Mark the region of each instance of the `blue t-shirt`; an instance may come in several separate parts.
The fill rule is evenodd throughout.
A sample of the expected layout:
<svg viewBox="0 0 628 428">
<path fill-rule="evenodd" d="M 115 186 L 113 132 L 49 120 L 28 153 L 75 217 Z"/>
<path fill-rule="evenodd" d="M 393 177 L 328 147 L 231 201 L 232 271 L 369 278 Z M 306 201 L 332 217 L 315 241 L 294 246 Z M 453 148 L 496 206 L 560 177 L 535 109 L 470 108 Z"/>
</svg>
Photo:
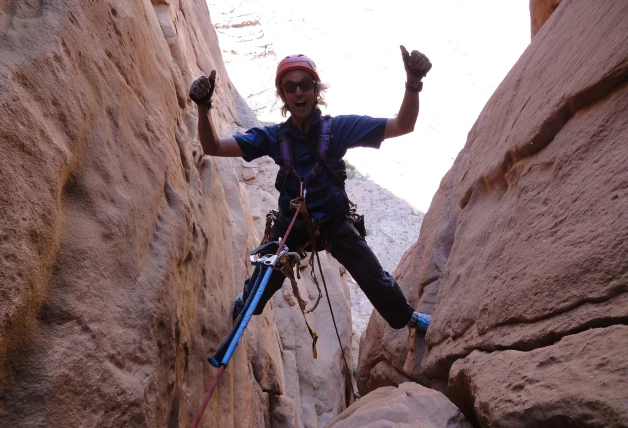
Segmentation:
<svg viewBox="0 0 628 428">
<path fill-rule="evenodd" d="M 285 131 L 292 149 L 292 164 L 302 182 L 316 165 L 316 160 L 303 144 L 311 144 L 316 152 L 320 134 L 321 112 L 317 109 L 315 117 L 307 133 L 304 133 L 292 125 L 291 119 L 278 125 L 252 128 L 243 134 L 233 135 L 244 155 L 243 159 L 250 161 L 266 155 L 270 157 L 280 166 L 284 165 L 279 134 Z M 353 115 L 334 116 L 331 121 L 330 139 L 327 151 L 327 161 L 332 170 L 344 181 L 346 177 L 345 163 L 342 159 L 348 148 L 363 147 L 379 148 L 383 140 L 387 119 Z M 319 219 L 326 217 L 333 219 L 344 217 L 350 211 L 346 193 L 323 170 L 316 178 L 308 183 L 305 202 L 309 213 L 312 217 Z M 300 183 L 298 178 L 281 170 L 276 177 L 275 187 L 280 191 L 279 208 L 285 212 L 290 210 L 290 201 L 300 196 Z"/>
</svg>

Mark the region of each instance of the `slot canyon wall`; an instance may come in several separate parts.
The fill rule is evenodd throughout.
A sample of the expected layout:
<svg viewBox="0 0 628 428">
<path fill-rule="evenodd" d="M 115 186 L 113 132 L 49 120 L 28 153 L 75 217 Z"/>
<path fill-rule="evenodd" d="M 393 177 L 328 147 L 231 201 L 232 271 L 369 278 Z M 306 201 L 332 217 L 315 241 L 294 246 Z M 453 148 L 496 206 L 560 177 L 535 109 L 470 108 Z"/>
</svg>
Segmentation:
<svg viewBox="0 0 628 428">
<path fill-rule="evenodd" d="M 217 68 L 220 79 L 215 96 L 214 121 L 222 135 L 255 125 L 257 121 L 228 78 L 207 6 L 203 0 L 104 1 L 0 1 L 0 189 L 0 427 L 58 426 L 159 427 L 189 426 L 216 372 L 205 358 L 218 347 L 231 327 L 232 303 L 251 269 L 247 264 L 248 252 L 259 244 L 242 179 L 246 172 L 240 159 L 204 158 L 196 134 L 196 109 L 187 96 L 189 85 L 197 77 Z M 313 360 L 309 336 L 293 297 L 288 293 L 276 296 L 262 316 L 253 318 L 206 411 L 200 426 L 242 427 L 271 426 L 323 426 L 347 406 L 347 383 L 339 348 L 325 308 L 308 317 L 321 336 L 318 360 Z M 346 284 L 337 263 L 322 257 L 343 342 L 350 350 L 351 326 Z M 303 296 L 312 298 L 307 280 L 301 282 Z"/>
<path fill-rule="evenodd" d="M 434 316 L 426 337 L 401 337 L 386 327 L 379 316 L 374 314 L 362 339 L 357 378 L 361 393 L 412 380 L 445 392 L 475 425 L 497 427 L 562 426 L 627 426 L 628 406 L 626 399 L 628 365 L 622 351 L 628 344 L 628 217 L 628 115 L 628 3 L 612 0 L 596 2 L 595 7 L 585 0 L 531 1 L 533 41 L 490 99 L 470 131 L 466 144 L 443 180 L 424 219 L 419 240 L 403 257 L 395 275 L 403 286 L 417 300 L 419 309 Z"/>
</svg>

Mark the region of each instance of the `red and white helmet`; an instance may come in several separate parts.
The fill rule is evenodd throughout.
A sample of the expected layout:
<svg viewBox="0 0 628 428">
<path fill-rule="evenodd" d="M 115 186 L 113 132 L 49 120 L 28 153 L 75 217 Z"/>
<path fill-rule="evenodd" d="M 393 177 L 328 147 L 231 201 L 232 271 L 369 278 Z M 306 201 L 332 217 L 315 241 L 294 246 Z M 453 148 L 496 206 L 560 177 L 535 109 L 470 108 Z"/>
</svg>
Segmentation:
<svg viewBox="0 0 628 428">
<path fill-rule="evenodd" d="M 302 54 L 290 55 L 280 61 L 277 68 L 275 85 L 278 90 L 280 86 L 281 78 L 288 72 L 294 70 L 300 70 L 305 71 L 313 75 L 315 81 L 320 83 L 320 79 L 314 61 Z"/>
</svg>

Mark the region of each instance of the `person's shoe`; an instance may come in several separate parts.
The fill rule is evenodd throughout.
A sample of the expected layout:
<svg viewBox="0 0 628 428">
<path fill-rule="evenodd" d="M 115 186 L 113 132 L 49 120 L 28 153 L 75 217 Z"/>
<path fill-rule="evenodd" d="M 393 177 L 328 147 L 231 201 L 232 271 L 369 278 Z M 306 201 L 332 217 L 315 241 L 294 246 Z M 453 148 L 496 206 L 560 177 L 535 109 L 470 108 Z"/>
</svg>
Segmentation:
<svg viewBox="0 0 628 428">
<path fill-rule="evenodd" d="M 431 319 L 431 315 L 424 314 L 417 312 L 413 312 L 410 320 L 407 325 L 409 328 L 413 328 L 423 332 L 426 332 L 430 324 Z"/>
<path fill-rule="evenodd" d="M 236 320 L 241 313 L 244 308 L 244 303 L 243 294 L 241 291 L 241 293 L 237 295 L 234 302 L 233 313 L 232 318 L 233 316 L 233 320 Z"/>
</svg>

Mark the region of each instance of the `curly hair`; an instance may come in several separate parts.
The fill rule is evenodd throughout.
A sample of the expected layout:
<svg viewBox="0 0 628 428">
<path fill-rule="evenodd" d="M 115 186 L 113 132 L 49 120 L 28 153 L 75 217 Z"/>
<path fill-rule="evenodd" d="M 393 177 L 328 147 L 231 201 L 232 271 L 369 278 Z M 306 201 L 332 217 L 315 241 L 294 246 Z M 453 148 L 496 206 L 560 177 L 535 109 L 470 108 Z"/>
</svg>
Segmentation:
<svg viewBox="0 0 628 428">
<path fill-rule="evenodd" d="M 316 81 L 316 94 L 315 105 L 321 105 L 328 106 L 324 98 L 324 94 L 328 89 L 330 85 L 323 83 Z M 286 117 L 289 109 L 285 102 L 281 107 L 281 113 L 283 117 Z M 282 101 L 283 101 L 281 94 L 281 89 L 277 88 L 276 92 L 276 96 Z"/>
</svg>

